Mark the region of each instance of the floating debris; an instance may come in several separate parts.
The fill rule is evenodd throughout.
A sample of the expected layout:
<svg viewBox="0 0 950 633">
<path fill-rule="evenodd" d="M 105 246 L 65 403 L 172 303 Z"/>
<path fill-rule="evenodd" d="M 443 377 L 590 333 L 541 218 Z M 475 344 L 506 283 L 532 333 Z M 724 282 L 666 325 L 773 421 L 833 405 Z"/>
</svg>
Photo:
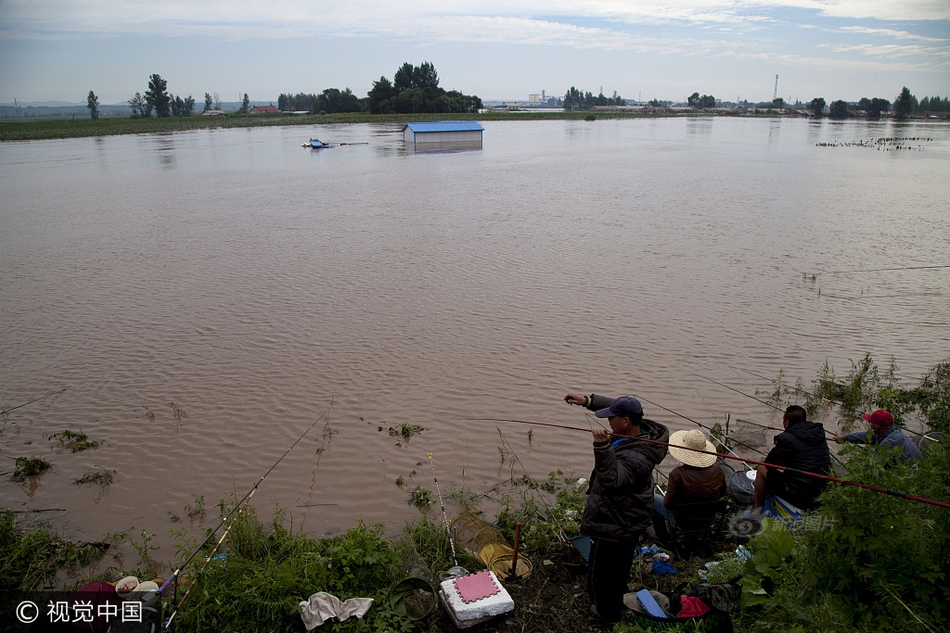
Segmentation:
<svg viewBox="0 0 950 633">
<path fill-rule="evenodd" d="M 840 141 L 822 142 L 816 143 L 816 147 L 860 147 L 871 148 L 881 151 L 911 150 L 922 151 L 923 147 L 922 143 L 932 142 L 934 137 L 883 137 L 854 141 Z M 916 146 L 912 143 L 918 143 Z"/>
</svg>

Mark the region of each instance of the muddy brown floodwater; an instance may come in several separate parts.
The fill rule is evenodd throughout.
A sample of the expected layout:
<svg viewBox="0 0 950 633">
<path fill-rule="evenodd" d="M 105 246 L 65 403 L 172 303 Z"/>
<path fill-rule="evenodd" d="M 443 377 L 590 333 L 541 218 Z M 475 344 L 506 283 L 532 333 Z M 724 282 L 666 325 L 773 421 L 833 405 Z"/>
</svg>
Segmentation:
<svg viewBox="0 0 950 633">
<path fill-rule="evenodd" d="M 310 425 L 315 427 L 262 482 L 253 503 L 265 515 L 276 501 L 293 515 L 294 525 L 318 535 L 348 529 L 360 518 L 397 529 L 418 512 L 406 502 L 416 484 L 434 490 L 427 454 L 431 452 L 444 495 L 463 488 L 480 493 L 523 469 L 536 478 L 556 469 L 587 476 L 592 462 L 588 437 L 578 432 L 474 419 L 518 419 L 587 427 L 584 413 L 561 402 L 565 392 L 634 393 L 703 424 L 740 419 L 778 426 L 772 409 L 702 378 L 706 377 L 753 395 L 772 386 L 760 376 L 812 380 L 826 359 L 843 376 L 868 351 L 884 367 L 893 357 L 909 383 L 950 353 L 950 132 L 948 125 L 695 118 L 690 119 L 487 122 L 481 150 L 413 153 L 403 145 L 398 124 L 224 130 L 0 144 L 0 408 L 66 389 L 0 418 L 0 505 L 20 509 L 65 509 L 53 516 L 70 536 L 88 541 L 125 528 L 155 533 L 161 559 L 175 560 L 168 530 L 200 494 L 209 510 L 234 489 L 242 497 Z M 38 456 L 53 462 L 52 471 L 20 485 L 9 480 L 15 457 Z M 48 437 L 68 429 L 85 433 L 103 446 L 73 454 Z M 645 402 L 646 415 L 678 430 L 691 422 Z M 100 470 L 115 470 L 111 486 L 76 486 L 75 479 Z M 311 135 L 330 142 L 369 143 L 322 150 L 300 148 Z M 906 149 L 841 143 L 900 137 Z M 406 442 L 390 435 L 415 424 L 424 429 Z M 505 463 L 498 446 L 511 446 Z"/>
</svg>

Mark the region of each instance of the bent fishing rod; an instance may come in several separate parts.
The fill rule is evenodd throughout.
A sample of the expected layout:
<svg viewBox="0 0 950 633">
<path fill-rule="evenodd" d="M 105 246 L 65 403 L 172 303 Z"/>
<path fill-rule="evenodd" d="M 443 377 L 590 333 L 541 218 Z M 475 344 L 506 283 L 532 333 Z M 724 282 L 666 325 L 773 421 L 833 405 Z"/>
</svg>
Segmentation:
<svg viewBox="0 0 950 633">
<path fill-rule="evenodd" d="M 327 416 L 332 405 L 332 398 L 329 408 L 305 430 L 273 465 L 261 476 L 244 497 L 240 500 L 226 517 L 209 533 L 207 537 L 198 547 L 173 573 L 160 587 L 159 593 L 161 593 L 179 576 L 181 572 L 211 540 L 216 532 L 241 508 L 245 506 L 260 485 L 302 439 L 322 420 Z M 174 612 L 171 617 L 175 616 Z"/>
<path fill-rule="evenodd" d="M 726 459 L 732 459 L 759 466 L 763 466 L 777 470 L 852 486 L 940 507 L 950 510 L 950 503 L 943 502 L 891 490 L 871 485 L 842 479 L 831 476 L 798 469 L 792 467 L 764 462 L 727 454 L 697 449 L 686 446 L 641 437 L 616 434 L 612 433 L 611 436 L 620 439 L 635 439 L 646 443 L 678 448 L 715 456 Z M 590 429 L 552 423 L 509 419 L 510 420 L 494 420 L 528 425 L 545 426 L 591 433 Z"/>
<path fill-rule="evenodd" d="M 789 385 L 783 385 L 787 388 L 808 396 L 816 397 L 839 406 L 845 410 L 857 415 L 861 415 L 861 412 L 842 402 L 829 397 L 812 394 L 806 390 Z M 905 426 L 901 429 L 921 437 L 926 437 L 932 441 L 939 443 L 939 440 L 928 436 L 927 433 L 921 433 L 913 430 Z M 766 380 L 772 380 L 758 373 L 736 367 L 730 366 L 731 369 L 742 371 Z"/>
</svg>

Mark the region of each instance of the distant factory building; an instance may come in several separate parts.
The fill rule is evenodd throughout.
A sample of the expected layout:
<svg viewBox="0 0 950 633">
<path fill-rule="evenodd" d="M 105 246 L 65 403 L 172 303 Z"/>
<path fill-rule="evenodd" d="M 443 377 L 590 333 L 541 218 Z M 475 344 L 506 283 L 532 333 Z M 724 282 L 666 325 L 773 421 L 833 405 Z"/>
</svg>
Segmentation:
<svg viewBox="0 0 950 633">
<path fill-rule="evenodd" d="M 404 141 L 418 146 L 432 144 L 482 144 L 484 128 L 478 123 L 474 121 L 443 121 L 441 122 L 411 122 L 406 124 L 403 129 Z"/>
</svg>

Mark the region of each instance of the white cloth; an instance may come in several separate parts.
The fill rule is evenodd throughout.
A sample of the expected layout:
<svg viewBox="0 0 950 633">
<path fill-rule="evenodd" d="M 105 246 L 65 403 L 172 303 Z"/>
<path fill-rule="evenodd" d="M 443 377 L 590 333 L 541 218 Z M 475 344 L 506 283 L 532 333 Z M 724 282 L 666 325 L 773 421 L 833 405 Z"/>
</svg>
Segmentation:
<svg viewBox="0 0 950 633">
<path fill-rule="evenodd" d="M 307 632 L 322 625 L 328 619 L 335 617 L 342 621 L 354 616 L 361 619 L 369 609 L 373 602 L 372 598 L 352 598 L 342 602 L 336 597 L 325 592 L 319 592 L 310 596 L 308 600 L 299 602 L 301 609 L 301 616 Z"/>
</svg>

